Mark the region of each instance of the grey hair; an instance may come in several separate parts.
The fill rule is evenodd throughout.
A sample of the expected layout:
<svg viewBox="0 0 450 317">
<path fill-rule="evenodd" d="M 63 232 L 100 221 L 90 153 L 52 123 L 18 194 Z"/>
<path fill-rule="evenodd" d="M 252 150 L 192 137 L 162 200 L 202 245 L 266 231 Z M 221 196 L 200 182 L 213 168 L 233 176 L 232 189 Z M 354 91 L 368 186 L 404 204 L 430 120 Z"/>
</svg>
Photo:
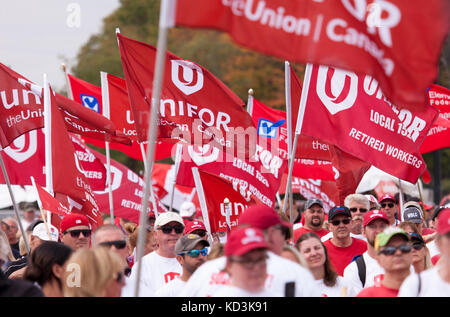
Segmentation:
<svg viewBox="0 0 450 317">
<path fill-rule="evenodd" d="M 346 197 L 344 201 L 344 205 L 348 208 L 351 202 L 356 202 L 365 205 L 366 209 L 369 210 L 370 208 L 370 202 L 366 196 L 362 194 L 354 193 L 356 194 L 351 194 Z"/>
</svg>

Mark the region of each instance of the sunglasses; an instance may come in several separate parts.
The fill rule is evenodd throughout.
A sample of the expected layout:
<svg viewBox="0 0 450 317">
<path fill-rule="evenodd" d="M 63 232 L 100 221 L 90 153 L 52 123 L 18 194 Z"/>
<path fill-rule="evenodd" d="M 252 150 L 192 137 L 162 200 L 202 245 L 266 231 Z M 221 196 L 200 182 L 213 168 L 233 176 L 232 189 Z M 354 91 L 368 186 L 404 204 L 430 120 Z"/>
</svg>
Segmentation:
<svg viewBox="0 0 450 317">
<path fill-rule="evenodd" d="M 422 243 L 415 243 L 412 245 L 412 249 L 413 247 L 414 249 L 419 251 L 420 250 L 424 247 L 424 244 Z"/>
<path fill-rule="evenodd" d="M 78 238 L 80 236 L 81 232 L 85 238 L 89 238 L 91 235 L 92 231 L 89 229 L 78 229 L 76 230 L 67 230 L 63 233 L 65 234 L 70 233 L 71 237 L 74 238 Z"/>
<path fill-rule="evenodd" d="M 358 208 L 354 207 L 356 208 L 350 208 L 349 210 L 353 213 L 359 210 L 361 213 L 364 213 L 368 211 L 366 208 Z"/>
<path fill-rule="evenodd" d="M 185 227 L 176 225 L 177 226 L 165 226 L 158 228 L 165 234 L 171 234 L 172 230 L 176 230 L 175 231 L 176 234 L 180 234 L 184 232 L 184 228 Z"/>
<path fill-rule="evenodd" d="M 113 246 L 117 249 L 124 249 L 126 246 L 126 241 L 124 240 L 118 240 L 114 241 L 109 241 L 100 243 L 99 245 L 109 247 L 109 248 Z"/>
<path fill-rule="evenodd" d="M 386 206 L 390 208 L 393 208 L 394 206 L 394 204 L 392 203 L 381 203 L 381 207 L 384 208 L 386 208 Z"/>
<path fill-rule="evenodd" d="M 394 255 L 396 253 L 397 249 L 401 251 L 404 254 L 411 252 L 411 248 L 412 249 L 410 245 L 404 244 L 406 245 L 394 246 L 389 246 L 384 248 L 383 250 L 379 251 L 379 253 L 388 256 Z"/>
<path fill-rule="evenodd" d="M 209 253 L 208 252 L 207 248 L 204 248 L 200 250 L 196 249 L 184 252 L 178 253 L 176 254 L 181 255 L 186 254 L 190 257 L 194 257 L 192 258 L 198 257 L 201 253 L 201 255 L 205 256 Z"/>
<path fill-rule="evenodd" d="M 197 230 L 199 231 L 193 231 L 192 234 L 195 234 L 201 237 L 205 237 L 207 235 L 207 231 L 201 230 Z"/>
<path fill-rule="evenodd" d="M 331 223 L 335 226 L 336 226 L 340 225 L 341 221 L 344 225 L 348 225 L 349 224 L 351 220 L 350 218 L 345 218 L 347 219 L 339 220 L 332 220 Z"/>
</svg>

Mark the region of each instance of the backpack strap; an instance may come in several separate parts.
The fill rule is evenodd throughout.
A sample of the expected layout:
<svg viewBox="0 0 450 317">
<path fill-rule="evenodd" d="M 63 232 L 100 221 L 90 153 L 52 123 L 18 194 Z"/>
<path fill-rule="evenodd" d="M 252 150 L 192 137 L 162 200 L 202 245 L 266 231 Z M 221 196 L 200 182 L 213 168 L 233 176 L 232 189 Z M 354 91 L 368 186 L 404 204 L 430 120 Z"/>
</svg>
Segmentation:
<svg viewBox="0 0 450 317">
<path fill-rule="evenodd" d="M 364 259 L 362 255 L 355 259 L 355 261 L 357 265 L 359 278 L 360 278 L 363 287 L 364 289 L 366 278 L 366 267 Z"/>
</svg>

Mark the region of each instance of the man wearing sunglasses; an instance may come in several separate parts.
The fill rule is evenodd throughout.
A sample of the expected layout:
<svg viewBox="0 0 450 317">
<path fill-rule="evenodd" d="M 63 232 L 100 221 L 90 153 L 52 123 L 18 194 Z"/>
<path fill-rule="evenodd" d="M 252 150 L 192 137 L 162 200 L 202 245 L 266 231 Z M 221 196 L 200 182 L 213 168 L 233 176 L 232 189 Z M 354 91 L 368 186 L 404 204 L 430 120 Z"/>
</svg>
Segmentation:
<svg viewBox="0 0 450 317">
<path fill-rule="evenodd" d="M 141 272 L 139 284 L 139 296 L 150 297 L 154 296 L 157 290 L 178 276 L 182 274 L 182 268 L 176 258 L 175 247 L 176 243 L 183 234 L 184 230 L 184 224 L 183 220 L 179 214 L 175 212 L 163 212 L 156 218 L 154 226 L 156 239 L 158 246 L 156 250 L 142 257 Z M 133 266 L 129 280 L 128 280 L 126 289 L 122 291 L 123 296 L 134 296 L 135 283 L 137 282 L 137 273 L 138 263 L 136 262 Z"/>
<path fill-rule="evenodd" d="M 352 217 L 351 229 L 350 230 L 354 237 L 364 240 L 366 238 L 362 235 L 363 227 L 363 223 L 364 215 L 369 211 L 370 207 L 370 202 L 365 195 L 354 193 L 356 194 L 351 194 L 346 197 L 344 201 L 344 205 L 350 210 Z"/>
<path fill-rule="evenodd" d="M 88 218 L 80 214 L 75 213 L 66 215 L 61 221 L 60 224 L 60 239 L 62 243 L 67 245 L 73 249 L 73 250 L 77 250 L 83 248 L 89 248 L 90 241 L 91 235 L 91 230 Z"/>
<path fill-rule="evenodd" d="M 344 206 L 335 206 L 328 212 L 328 220 L 329 228 L 333 235 L 332 238 L 324 242 L 327 249 L 330 260 L 339 276 L 342 276 L 345 268 L 355 256 L 363 254 L 367 249 L 367 245 L 365 241 L 360 239 L 354 238 L 350 236 L 351 230 L 350 232 L 352 216 L 350 210 Z"/>
<path fill-rule="evenodd" d="M 381 207 L 381 210 L 385 212 L 389 219 L 391 227 L 392 225 L 397 227 L 400 223 L 400 222 L 396 217 L 397 214 L 398 216 L 398 206 L 396 200 L 394 196 L 390 194 L 386 194 L 379 198 L 379 203 Z"/>
<path fill-rule="evenodd" d="M 198 267 L 204 263 L 207 259 L 208 250 L 207 247 L 211 246 L 205 239 L 195 234 L 190 233 L 183 236 L 178 240 L 175 246 L 176 259 L 182 267 L 182 275 L 178 278 L 176 278 L 163 286 L 156 292 L 156 296 L 163 297 L 173 297 L 178 296 L 188 280 Z"/>
<path fill-rule="evenodd" d="M 384 276 L 380 283 L 368 288 L 366 288 L 357 295 L 359 297 L 397 297 L 400 288 L 404 280 L 410 275 L 411 271 L 412 258 L 411 249 L 412 249 L 410 239 L 407 233 L 401 229 L 397 227 L 390 226 L 381 233 L 378 234 L 375 241 L 375 250 L 377 253 L 377 261 L 379 262 L 380 266 L 384 268 L 385 272 Z"/>
<path fill-rule="evenodd" d="M 120 228 L 115 225 L 111 224 L 106 224 L 97 228 L 94 233 L 92 237 L 92 246 L 104 246 L 109 248 L 113 251 L 120 255 L 123 260 L 128 267 L 128 260 L 127 262 L 128 254 L 128 250 L 127 245 L 126 238 L 124 234 Z"/>
</svg>

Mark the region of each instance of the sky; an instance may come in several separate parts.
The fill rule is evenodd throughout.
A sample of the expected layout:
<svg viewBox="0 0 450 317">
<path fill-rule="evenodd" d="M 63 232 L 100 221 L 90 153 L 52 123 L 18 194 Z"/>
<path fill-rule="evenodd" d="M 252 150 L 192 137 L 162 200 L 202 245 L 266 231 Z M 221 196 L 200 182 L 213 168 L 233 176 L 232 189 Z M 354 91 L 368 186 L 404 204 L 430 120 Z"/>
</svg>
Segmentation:
<svg viewBox="0 0 450 317">
<path fill-rule="evenodd" d="M 60 64 L 65 63 L 70 73 L 70 67 L 76 65 L 76 57 L 80 49 L 88 40 L 90 36 L 101 32 L 103 19 L 119 7 L 119 0 L 16 0 L 12 1 L 2 1 L 0 9 L 0 62 L 32 81 L 42 85 L 44 72 L 46 73 L 49 81 L 55 90 L 65 90 L 65 79 Z"/>
</svg>

